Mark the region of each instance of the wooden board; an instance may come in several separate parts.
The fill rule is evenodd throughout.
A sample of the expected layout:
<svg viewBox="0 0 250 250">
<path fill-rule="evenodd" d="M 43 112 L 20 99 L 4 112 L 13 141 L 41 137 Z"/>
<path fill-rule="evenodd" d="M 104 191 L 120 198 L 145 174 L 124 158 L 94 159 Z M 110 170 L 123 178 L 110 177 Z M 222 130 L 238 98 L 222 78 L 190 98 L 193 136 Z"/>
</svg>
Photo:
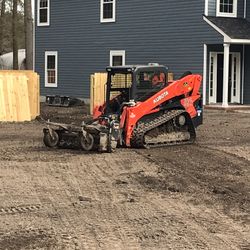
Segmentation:
<svg viewBox="0 0 250 250">
<path fill-rule="evenodd" d="M 4 94 L 4 80 L 2 76 L 0 76 L 0 121 L 5 121 L 6 119 L 6 113 L 5 98 L 6 98 Z"/>
<path fill-rule="evenodd" d="M 90 86 L 90 112 L 92 115 L 95 108 L 96 107 L 101 105 L 104 104 L 106 97 L 106 87 L 107 77 L 107 73 L 96 73 L 93 75 L 91 75 L 90 80 L 91 81 Z"/>
<path fill-rule="evenodd" d="M 1 105 L 0 110 L 0 121 L 13 121 L 18 122 L 25 121 L 29 121 L 36 118 L 40 113 L 40 82 L 38 74 L 32 71 L 0 71 L 0 78 L 2 79 L 0 85 L 1 90 L 0 97 L 0 101 Z"/>
</svg>

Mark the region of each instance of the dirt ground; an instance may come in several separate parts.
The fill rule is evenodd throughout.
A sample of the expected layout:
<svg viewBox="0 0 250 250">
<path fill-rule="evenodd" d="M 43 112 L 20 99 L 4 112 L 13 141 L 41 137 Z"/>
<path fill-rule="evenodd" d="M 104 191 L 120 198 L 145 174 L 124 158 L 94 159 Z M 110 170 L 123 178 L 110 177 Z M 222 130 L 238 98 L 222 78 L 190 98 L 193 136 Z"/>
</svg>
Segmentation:
<svg viewBox="0 0 250 250">
<path fill-rule="evenodd" d="M 0 249 L 243 249 L 250 249 L 250 113 L 227 113 L 220 111 L 206 111 L 204 125 L 197 130 L 197 142 L 193 145 L 162 148 L 150 150 L 118 149 L 114 154 L 86 153 L 78 150 L 48 149 L 42 143 L 42 125 L 36 121 L 29 123 L 13 124 L 0 124 Z M 85 107 L 69 108 L 49 108 L 42 105 L 42 117 L 56 121 L 69 121 L 73 118 L 77 124 L 87 112 Z"/>
</svg>

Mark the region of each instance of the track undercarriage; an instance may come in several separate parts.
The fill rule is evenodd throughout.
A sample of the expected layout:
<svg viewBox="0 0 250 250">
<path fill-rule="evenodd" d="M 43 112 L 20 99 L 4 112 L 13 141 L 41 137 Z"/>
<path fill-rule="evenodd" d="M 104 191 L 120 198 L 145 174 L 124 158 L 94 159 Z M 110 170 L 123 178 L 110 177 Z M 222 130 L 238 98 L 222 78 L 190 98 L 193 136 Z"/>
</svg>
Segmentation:
<svg viewBox="0 0 250 250">
<path fill-rule="evenodd" d="M 177 145 L 186 144 L 190 144 L 194 142 L 196 137 L 195 129 L 191 119 L 187 112 L 183 110 L 175 110 L 166 112 L 153 119 L 148 122 L 140 122 L 135 130 L 134 129 L 133 136 L 131 142 L 132 146 L 138 148 L 144 148 L 164 146 Z"/>
</svg>

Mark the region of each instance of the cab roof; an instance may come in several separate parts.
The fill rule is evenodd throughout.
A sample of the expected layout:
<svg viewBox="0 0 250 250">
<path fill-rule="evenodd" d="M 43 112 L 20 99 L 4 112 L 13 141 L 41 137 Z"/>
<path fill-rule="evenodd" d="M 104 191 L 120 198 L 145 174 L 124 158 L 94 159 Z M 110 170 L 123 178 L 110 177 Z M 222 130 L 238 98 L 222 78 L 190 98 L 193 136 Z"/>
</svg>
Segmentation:
<svg viewBox="0 0 250 250">
<path fill-rule="evenodd" d="M 106 71 L 121 72 L 133 72 L 139 70 L 155 69 L 159 69 L 161 71 L 167 71 L 168 69 L 169 68 L 163 65 L 155 64 L 149 64 L 147 65 L 134 65 L 116 66 L 111 66 L 106 68 Z"/>
</svg>

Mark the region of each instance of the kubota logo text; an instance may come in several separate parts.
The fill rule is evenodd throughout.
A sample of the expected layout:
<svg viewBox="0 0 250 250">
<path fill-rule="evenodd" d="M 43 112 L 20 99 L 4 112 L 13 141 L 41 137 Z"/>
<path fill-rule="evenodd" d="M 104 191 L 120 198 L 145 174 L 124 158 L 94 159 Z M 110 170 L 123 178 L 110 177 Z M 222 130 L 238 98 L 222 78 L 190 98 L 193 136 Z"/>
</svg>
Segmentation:
<svg viewBox="0 0 250 250">
<path fill-rule="evenodd" d="M 165 91 L 164 93 L 159 96 L 155 99 L 154 99 L 153 103 L 154 101 L 154 104 L 162 100 L 163 99 L 169 94 L 168 91 Z"/>
</svg>

